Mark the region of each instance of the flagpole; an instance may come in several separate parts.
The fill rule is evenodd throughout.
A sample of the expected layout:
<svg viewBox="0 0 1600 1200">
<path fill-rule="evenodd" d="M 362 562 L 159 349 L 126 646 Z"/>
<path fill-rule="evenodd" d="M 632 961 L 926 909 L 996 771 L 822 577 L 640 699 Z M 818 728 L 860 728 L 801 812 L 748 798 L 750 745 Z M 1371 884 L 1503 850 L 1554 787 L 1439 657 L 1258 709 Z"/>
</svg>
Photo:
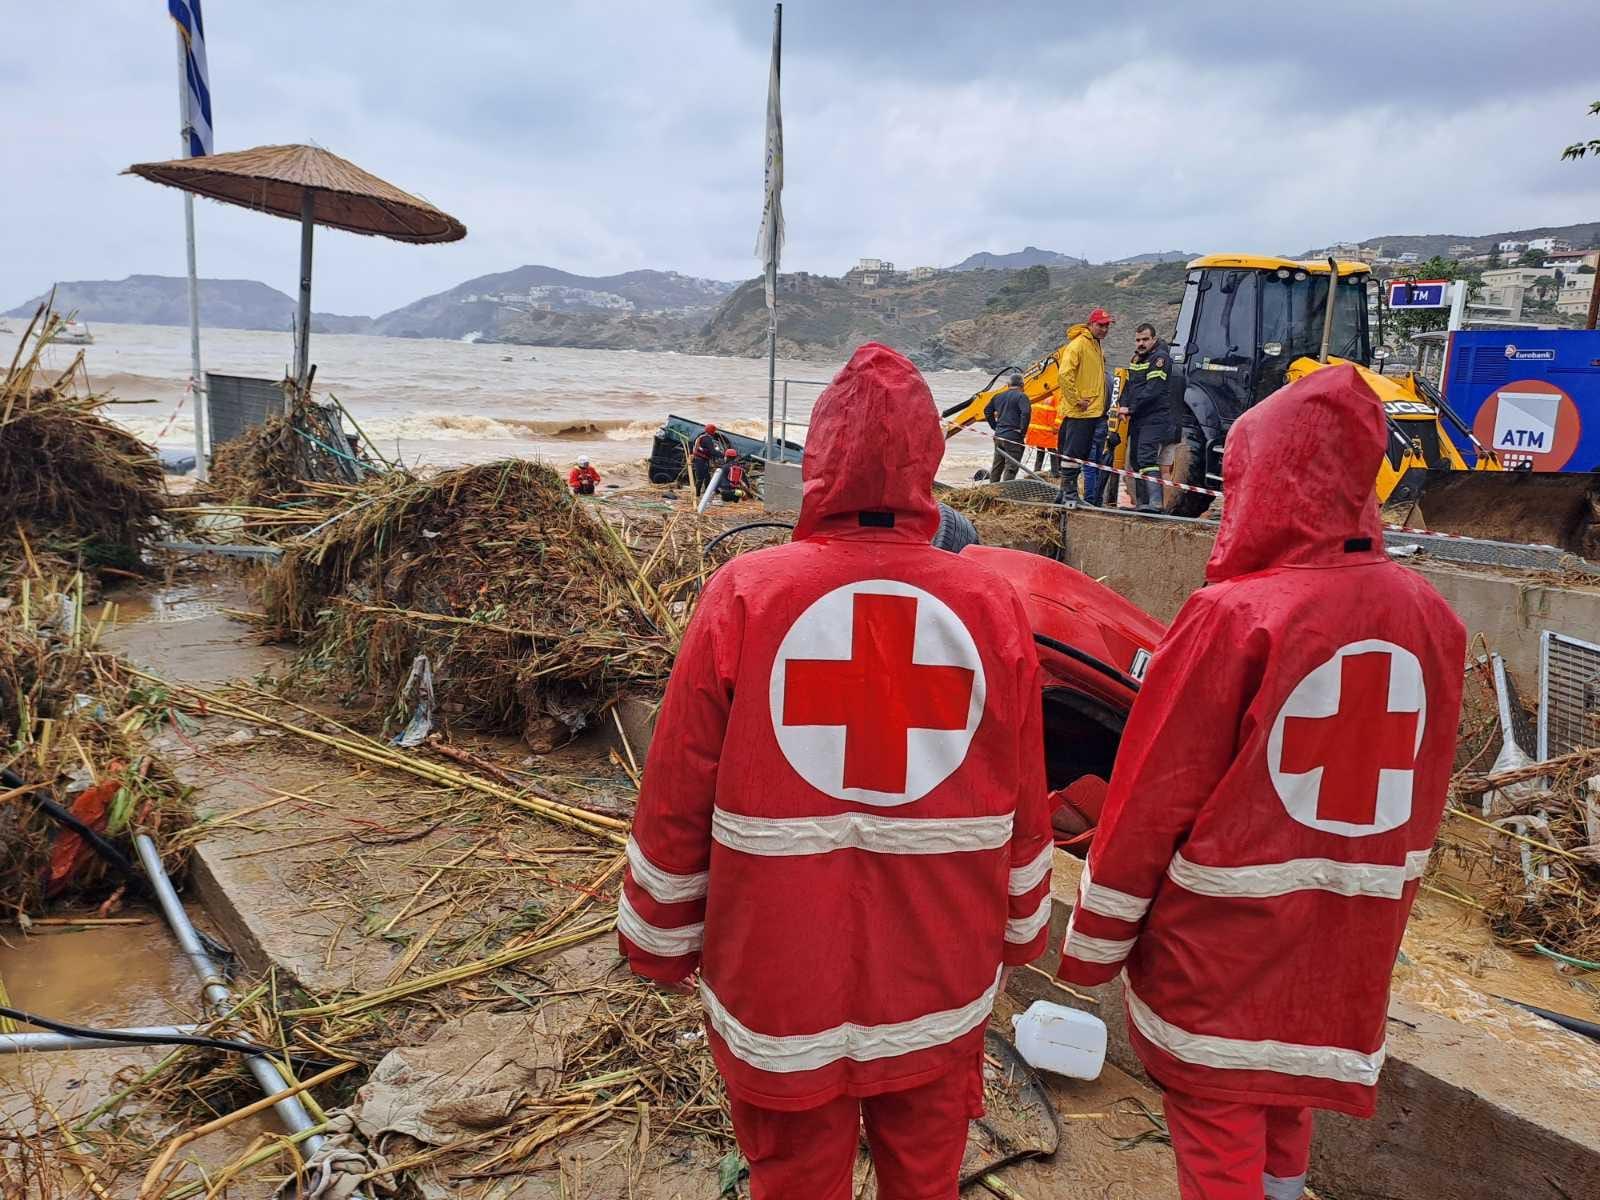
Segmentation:
<svg viewBox="0 0 1600 1200">
<path fill-rule="evenodd" d="M 767 458 L 769 462 L 774 460 L 775 440 L 773 434 L 775 419 L 776 397 L 777 269 L 780 223 L 775 214 L 769 222 L 766 262 L 766 290 L 769 301 L 768 351 L 769 367 Z M 774 86 L 781 80 L 781 43 L 782 3 L 776 3 L 775 10 L 772 75 Z M 769 194 L 768 203 L 775 203 L 774 198 Z"/>
<path fill-rule="evenodd" d="M 201 365 L 193 194 L 185 192 L 183 197 L 185 212 L 187 278 L 187 294 L 190 330 L 191 370 L 190 385 L 196 454 L 195 477 L 200 482 L 207 481 L 208 473 L 205 440 L 208 409 Z M 179 90 L 181 157 L 191 157 L 191 135 L 192 121 L 190 116 L 186 45 L 181 29 L 176 31 Z"/>
</svg>

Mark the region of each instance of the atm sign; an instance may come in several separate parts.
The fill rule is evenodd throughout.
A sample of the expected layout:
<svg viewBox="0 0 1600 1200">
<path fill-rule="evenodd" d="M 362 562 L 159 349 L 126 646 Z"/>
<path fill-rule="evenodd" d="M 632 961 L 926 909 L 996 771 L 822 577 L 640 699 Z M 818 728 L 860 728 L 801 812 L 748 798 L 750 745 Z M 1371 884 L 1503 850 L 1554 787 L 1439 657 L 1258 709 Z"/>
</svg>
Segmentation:
<svg viewBox="0 0 1600 1200">
<path fill-rule="evenodd" d="M 1478 440 L 1493 449 L 1506 467 L 1529 467 L 1539 470 L 1561 470 L 1572 457 L 1581 437 L 1581 416 L 1572 398 L 1555 385 L 1539 380 L 1522 380 L 1505 385 L 1492 394 L 1480 409 L 1474 424 L 1474 433 Z"/>
<path fill-rule="evenodd" d="M 1450 280 L 1390 280 L 1387 285 L 1388 304 L 1391 309 L 1412 308 L 1422 309 L 1447 307 L 1449 303 L 1448 293 Z"/>
</svg>

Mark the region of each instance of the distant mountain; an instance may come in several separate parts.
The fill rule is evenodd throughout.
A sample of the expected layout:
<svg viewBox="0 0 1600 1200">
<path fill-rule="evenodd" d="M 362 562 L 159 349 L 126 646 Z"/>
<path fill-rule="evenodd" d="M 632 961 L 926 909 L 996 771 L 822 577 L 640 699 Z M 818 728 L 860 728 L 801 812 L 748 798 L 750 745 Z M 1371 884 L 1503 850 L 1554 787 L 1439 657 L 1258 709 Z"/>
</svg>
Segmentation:
<svg viewBox="0 0 1600 1200">
<path fill-rule="evenodd" d="M 1176 262 L 1187 262 L 1201 256 L 1198 252 L 1173 251 L 1143 253 L 1111 261 L 1104 265 L 1113 266 L 1126 266 Z"/>
<path fill-rule="evenodd" d="M 949 269 L 955 271 L 982 270 L 1018 270 L 1033 266 L 1062 267 L 1087 266 L 1087 260 L 1027 245 L 1022 251 L 998 254 L 986 251 L 975 253 Z"/>
<path fill-rule="evenodd" d="M 1486 254 L 1502 241 L 1525 241 L 1545 237 L 1561 238 L 1581 249 L 1600 246 L 1600 221 L 1556 227 L 1541 227 L 1474 235 L 1447 234 L 1403 235 L 1388 235 L 1365 239 L 1359 245 L 1381 250 L 1385 256 L 1393 257 L 1403 253 L 1413 252 L 1425 259 L 1433 256 L 1456 257 L 1451 247 L 1471 245 L 1471 250 L 1458 253 Z M 1307 251 L 1298 257 L 1307 257 L 1313 252 Z"/>
<path fill-rule="evenodd" d="M 186 278 L 133 274 L 119 281 L 67 281 L 55 285 L 55 309 L 63 314 L 75 312 L 81 321 L 162 325 L 187 325 L 189 321 Z M 291 297 L 259 281 L 231 279 L 199 279 L 200 322 L 206 327 L 282 331 L 291 329 L 297 304 Z M 312 312 L 312 327 L 315 332 L 334 333 L 365 332 L 372 318 Z M 0 315 L 29 318 L 48 293 L 37 296 Z"/>
<path fill-rule="evenodd" d="M 579 276 L 547 266 L 533 265 L 477 277 L 378 317 L 371 332 L 396 336 L 458 338 L 476 333 L 486 339 L 523 340 L 519 334 L 531 336 L 530 344 L 586 345 L 589 324 L 605 334 L 599 339 L 608 345 L 631 318 L 653 318 L 647 324 L 656 329 L 663 319 L 702 320 L 735 289 L 736 284 L 653 270 L 642 270 L 604 277 Z M 551 342 L 546 337 L 573 336 L 577 341 Z M 552 320 L 558 315 L 572 319 Z"/>
</svg>

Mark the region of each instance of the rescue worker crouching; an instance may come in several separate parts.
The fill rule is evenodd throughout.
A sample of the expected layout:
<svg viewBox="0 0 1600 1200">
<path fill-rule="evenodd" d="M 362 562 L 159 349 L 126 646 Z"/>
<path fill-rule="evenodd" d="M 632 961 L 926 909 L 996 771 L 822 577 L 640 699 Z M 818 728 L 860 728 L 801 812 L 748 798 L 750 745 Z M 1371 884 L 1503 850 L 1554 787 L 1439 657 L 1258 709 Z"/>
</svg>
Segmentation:
<svg viewBox="0 0 1600 1200">
<path fill-rule="evenodd" d="M 737 450 L 730 448 L 725 451 L 723 473 L 718 489 L 718 495 L 724 503 L 735 503 L 741 501 L 748 493 L 745 469 L 740 462 Z"/>
<path fill-rule="evenodd" d="M 591 465 L 588 456 L 579 456 L 574 467 L 569 471 L 568 480 L 569 486 L 574 494 L 587 496 L 595 494 L 596 487 L 601 481 L 600 473 Z"/>
<path fill-rule="evenodd" d="M 1036 958 L 1047 935 L 1052 844 L 1045 804 L 1039 669 L 1021 600 L 983 566 L 929 545 L 940 517 L 931 491 L 944 440 L 931 392 L 914 366 L 896 351 L 871 343 L 860 348 L 816 402 L 807 439 L 801 513 L 791 543 L 737 556 L 711 576 L 684 635 L 647 760 L 618 911 L 619 944 L 634 972 L 673 988 L 699 971 L 709 1047 L 727 1087 L 735 1132 L 750 1168 L 753 1200 L 847 1200 L 863 1122 L 883 1200 L 955 1200 L 969 1119 L 982 1111 L 983 1030 L 1007 969 Z"/>
<path fill-rule="evenodd" d="M 1074 984 L 1096 985 L 1123 974 L 1131 1043 L 1161 1087 L 1184 1200 L 1298 1200 L 1304 1188 L 1315 1107 L 1370 1118 L 1382 1064 L 1392 967 L 1443 812 L 1456 744 L 1467 636 L 1460 619 L 1422 577 L 1387 559 L 1373 487 L 1388 440 L 1384 407 L 1352 366 L 1319 371 L 1263 400 L 1232 425 L 1224 467 L 1228 497 L 1203 589 L 1190 596 L 1151 661 L 1126 726 L 1068 930 L 1059 975 Z M 1299 463 L 1316 504 L 1285 504 L 1274 468 Z"/>
<path fill-rule="evenodd" d="M 1128 457 L 1129 468 L 1141 477 L 1135 483 L 1135 504 L 1139 511 L 1158 512 L 1163 510 L 1163 489 L 1160 481 L 1163 452 L 1178 437 L 1170 404 L 1171 366 L 1169 349 L 1157 336 L 1153 326 L 1144 322 L 1136 328 L 1134 354 L 1128 368 L 1127 401 L 1131 423 Z"/>
</svg>

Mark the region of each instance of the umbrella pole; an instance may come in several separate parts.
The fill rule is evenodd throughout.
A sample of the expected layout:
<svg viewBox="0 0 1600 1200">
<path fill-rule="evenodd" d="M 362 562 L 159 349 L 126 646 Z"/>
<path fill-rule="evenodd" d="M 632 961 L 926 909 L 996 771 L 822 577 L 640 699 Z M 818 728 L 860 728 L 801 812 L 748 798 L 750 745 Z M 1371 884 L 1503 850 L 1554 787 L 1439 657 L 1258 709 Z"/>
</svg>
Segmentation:
<svg viewBox="0 0 1600 1200">
<path fill-rule="evenodd" d="M 301 215 L 300 276 L 296 331 L 296 387 L 303 394 L 309 385 L 309 337 L 314 219 L 314 189 L 308 187 L 302 191 Z"/>
</svg>

